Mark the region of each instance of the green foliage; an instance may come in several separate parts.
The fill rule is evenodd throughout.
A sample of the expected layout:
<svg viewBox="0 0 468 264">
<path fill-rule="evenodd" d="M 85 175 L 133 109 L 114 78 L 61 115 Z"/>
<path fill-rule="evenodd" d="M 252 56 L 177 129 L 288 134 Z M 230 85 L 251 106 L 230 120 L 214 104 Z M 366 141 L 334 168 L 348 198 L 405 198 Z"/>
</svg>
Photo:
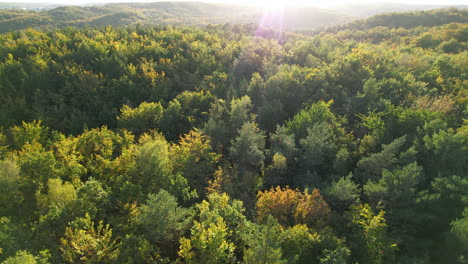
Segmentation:
<svg viewBox="0 0 468 264">
<path fill-rule="evenodd" d="M 463 259 L 466 258 L 466 253 L 468 249 L 468 208 L 465 208 L 464 212 L 463 213 L 463 217 L 452 222 L 451 225 L 451 232 L 453 235 L 456 241 L 457 246 L 456 250 L 460 253 L 459 259 Z"/>
<path fill-rule="evenodd" d="M 16 215 L 16 211 L 19 207 L 22 200 L 22 195 L 20 191 L 20 180 L 19 176 L 20 172 L 19 168 L 18 168 L 13 161 L 5 160 L 0 162 L 0 215 Z"/>
<path fill-rule="evenodd" d="M 353 260 L 365 263 L 384 263 L 385 261 L 390 259 L 395 246 L 388 237 L 387 230 L 388 226 L 386 223 L 384 216 L 385 212 L 381 211 L 377 214 L 375 214 L 368 204 L 363 204 L 365 205 L 353 206 L 347 214 L 347 216 L 351 230 L 350 239 L 351 257 Z"/>
<path fill-rule="evenodd" d="M 318 32 L 285 32 L 289 26 L 309 25 L 333 14 L 303 17 L 314 10 L 306 8 L 297 11 L 292 19 L 290 8 L 285 10 L 282 27 L 274 20 L 263 25 L 210 25 L 205 28 L 173 26 L 196 20 L 198 25 L 225 22 L 237 16 L 237 21 L 257 21 L 259 9 L 200 4 L 155 3 L 109 5 L 102 7 L 64 7 L 40 12 L 0 10 L 0 30 L 6 26 L 11 33 L 0 34 L 0 215 L 0 261 L 20 262 L 143 263 L 462 263 L 466 258 L 464 209 L 468 206 L 466 98 L 467 68 L 466 61 L 467 36 L 466 11 L 454 9 L 384 15 Z M 40 29 L 47 22 L 49 30 L 14 30 L 29 25 Z M 142 21 L 161 24 L 156 26 L 135 24 Z M 56 25 L 77 27 L 53 29 Z M 129 25 L 114 28 L 106 25 Z"/>
<path fill-rule="evenodd" d="M 169 145 L 162 135 L 158 134 L 154 134 L 154 136 L 146 135 L 140 139 L 141 144 L 138 147 L 135 152 L 135 173 L 139 178 L 141 183 L 144 183 L 145 191 L 147 193 L 153 192 L 154 193 L 163 188 L 170 185 L 170 179 L 172 172 L 171 163 L 169 153 Z"/>
<path fill-rule="evenodd" d="M 371 201 L 375 202 L 380 201 L 385 201 L 384 206 L 388 202 L 390 207 L 395 206 L 402 207 L 402 204 L 408 201 L 412 201 L 416 192 L 415 188 L 418 184 L 421 178 L 421 167 L 414 163 L 412 163 L 404 167 L 393 172 L 383 169 L 382 176 L 379 181 L 375 183 L 370 181 L 364 186 L 364 191 Z"/>
<path fill-rule="evenodd" d="M 117 118 L 118 124 L 119 127 L 127 129 L 138 135 L 148 131 L 148 130 L 155 129 L 159 127 L 159 122 L 163 115 L 164 110 L 160 103 L 151 103 L 143 102 L 136 108 L 132 108 L 126 105 L 122 106 L 121 113 Z"/>
<path fill-rule="evenodd" d="M 297 175 L 294 179 L 294 184 L 298 186 L 319 186 L 321 180 L 317 178 L 318 174 L 326 174 L 330 173 L 329 163 L 331 165 L 335 157 L 337 147 L 335 144 L 334 136 L 331 128 L 329 124 L 324 122 L 325 123 L 316 123 L 309 128 L 307 137 L 300 140 L 300 143 L 303 151 L 298 165 L 303 174 Z M 315 177 L 309 177 L 313 173 Z"/>
<path fill-rule="evenodd" d="M 208 201 L 204 201 L 197 206 L 200 217 L 200 221 L 194 221 L 191 229 L 190 230 L 191 235 L 190 238 L 181 238 L 180 245 L 179 255 L 184 259 L 186 263 L 207 263 L 211 264 L 218 263 L 235 263 L 235 258 L 234 253 L 235 245 L 227 239 L 232 231 L 229 230 L 226 223 L 216 210 L 210 210 Z"/>
<path fill-rule="evenodd" d="M 204 196 L 209 180 L 211 180 L 211 176 L 215 173 L 217 163 L 221 156 L 214 152 L 210 144 L 210 140 L 202 133 L 196 130 L 197 131 L 191 131 L 187 134 L 181 137 L 177 145 L 171 145 L 170 154 L 175 173 L 179 173 L 186 178 L 190 186 L 196 189 L 200 197 Z"/>
<path fill-rule="evenodd" d="M 251 120 L 251 117 L 249 113 L 251 110 L 252 106 L 250 97 L 246 96 L 242 97 L 233 99 L 230 104 L 230 109 L 229 116 L 231 123 L 231 128 L 236 129 L 236 130 L 241 128 L 243 124 Z"/>
<path fill-rule="evenodd" d="M 55 206 L 61 208 L 68 206 L 76 200 L 77 196 L 76 190 L 72 184 L 68 182 L 63 182 L 59 179 L 49 179 L 47 185 L 47 194 L 45 195 L 38 192 L 36 194 L 36 198 L 40 207 L 45 209 L 51 206 Z"/>
<path fill-rule="evenodd" d="M 141 206 L 138 215 L 134 218 L 135 223 L 143 232 L 149 241 L 151 241 L 160 246 L 165 246 L 169 248 L 175 246 L 174 242 L 178 241 L 181 236 L 188 228 L 191 221 L 191 211 L 178 205 L 176 198 L 163 189 L 157 194 L 149 194 L 146 203 Z"/>
<path fill-rule="evenodd" d="M 46 256 L 35 256 L 26 251 L 19 251 L 13 256 L 8 258 L 3 262 L 1 263 L 6 264 L 45 264 L 49 263 L 46 254 L 44 255 Z M 42 252 L 40 253 L 44 253 L 46 252 Z"/>
<path fill-rule="evenodd" d="M 180 94 L 173 100 L 169 104 L 165 110 L 160 122 L 160 128 L 167 138 L 174 140 L 179 136 L 187 133 L 194 128 L 201 127 L 208 119 L 208 112 L 212 103 L 214 102 L 214 97 L 209 92 L 207 93 L 203 91 L 195 92 L 184 91 L 184 92 Z"/>
<path fill-rule="evenodd" d="M 278 223 L 272 216 L 269 216 L 264 226 L 253 227 L 253 230 L 249 230 L 249 233 L 246 234 L 247 238 L 245 238 L 246 243 L 248 248 L 244 252 L 244 263 L 252 264 L 261 263 L 272 263 L 276 264 L 285 263 L 281 260 L 282 254 L 280 244 L 280 238 L 282 230 L 281 226 Z"/>
<path fill-rule="evenodd" d="M 325 196 L 332 207 L 338 210 L 343 211 L 355 202 L 359 202 L 360 194 L 361 192 L 359 186 L 353 182 L 352 178 L 352 174 L 341 178 L 337 181 L 333 181 L 330 187 L 325 191 Z"/>
<path fill-rule="evenodd" d="M 256 123 L 252 122 L 245 122 L 242 126 L 238 131 L 238 135 L 231 143 L 232 145 L 229 149 L 230 155 L 235 163 L 238 165 L 241 170 L 254 170 L 263 167 L 264 163 L 265 156 L 264 152 L 265 144 L 265 136 L 263 132 L 258 128 Z"/>
<path fill-rule="evenodd" d="M 315 232 L 304 225 L 297 225 L 285 230 L 282 235 L 282 247 L 287 263 L 346 263 L 349 257 L 350 253 L 349 249 L 343 245 L 343 241 L 336 237 L 331 231 L 326 229 L 318 232 Z"/>
<path fill-rule="evenodd" d="M 111 262 L 118 254 L 117 244 L 112 239 L 112 230 L 108 225 L 104 225 L 101 220 L 96 227 L 95 224 L 87 213 L 84 218 L 79 218 L 74 221 L 72 226 L 66 228 L 65 235 L 60 241 L 63 260 L 69 263 L 81 262 L 84 263 Z"/>
<path fill-rule="evenodd" d="M 23 121 L 22 126 L 15 126 L 9 129 L 9 133 L 11 136 L 10 145 L 14 148 L 19 150 L 27 143 L 37 142 L 41 144 L 46 144 L 49 139 L 48 136 L 48 128 L 43 127 L 40 121 L 36 121 L 29 123 Z"/>
<path fill-rule="evenodd" d="M 157 253 L 154 253 L 155 249 L 150 243 L 149 241 L 140 236 L 132 235 L 126 235 L 122 240 L 119 246 L 119 254 L 115 262 L 118 263 L 129 263 L 133 264 L 140 263 L 148 263 L 155 262 L 159 260 Z M 163 261 L 160 262 L 164 263 Z"/>
<path fill-rule="evenodd" d="M 362 181 L 379 179 L 382 173 L 383 169 L 387 168 L 393 164 L 397 161 L 396 155 L 398 154 L 400 149 L 405 142 L 407 137 L 400 137 L 391 143 L 387 145 L 382 145 L 382 151 L 378 153 L 374 153 L 367 157 L 362 158 L 357 164 L 357 175 Z"/>
<path fill-rule="evenodd" d="M 336 121 L 335 115 L 331 112 L 330 107 L 331 102 L 327 103 L 322 101 L 317 103 L 316 103 L 307 108 L 302 110 L 298 113 L 290 120 L 286 122 L 286 127 L 288 132 L 295 135 L 297 139 L 302 139 L 306 137 L 308 133 L 307 129 L 311 127 L 315 124 L 320 124 L 326 122 L 333 125 Z"/>
<path fill-rule="evenodd" d="M 18 251 L 29 246 L 30 245 L 24 244 L 31 240 L 31 235 L 30 231 L 24 226 L 17 223 L 10 218 L 6 217 L 0 217 L 0 253 L 0 261 L 2 261 L 9 257 L 13 257 L 17 251 Z"/>
</svg>

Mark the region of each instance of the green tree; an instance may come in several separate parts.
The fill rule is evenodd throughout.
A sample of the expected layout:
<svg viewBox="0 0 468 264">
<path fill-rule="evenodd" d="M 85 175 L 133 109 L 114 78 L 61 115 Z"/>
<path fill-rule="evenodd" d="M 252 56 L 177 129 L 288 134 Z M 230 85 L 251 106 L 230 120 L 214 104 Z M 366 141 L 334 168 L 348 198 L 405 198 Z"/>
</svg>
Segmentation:
<svg viewBox="0 0 468 264">
<path fill-rule="evenodd" d="M 176 140 L 179 136 L 187 133 L 194 128 L 201 128 L 209 118 L 208 112 L 212 103 L 214 103 L 215 98 L 211 93 L 202 91 L 198 92 L 193 92 L 185 91 L 177 96 L 176 98 L 169 103 L 160 122 L 160 129 L 169 140 Z"/>
<path fill-rule="evenodd" d="M 197 207 L 200 216 L 200 220 L 194 222 L 190 231 L 190 237 L 185 237 L 181 238 L 180 243 L 181 244 L 179 252 L 180 257 L 183 258 L 186 263 L 194 263 L 198 264 L 205 263 L 209 264 L 226 263 L 235 263 L 235 258 L 234 253 L 235 245 L 231 242 L 228 239 L 232 231 L 228 229 L 226 223 L 220 215 L 215 211 L 209 209 L 209 203 L 206 201 L 202 201 Z"/>
<path fill-rule="evenodd" d="M 170 151 L 170 155 L 175 173 L 179 173 L 186 178 L 190 186 L 194 188 L 200 197 L 204 197 L 208 183 L 212 178 L 212 176 L 215 172 L 217 163 L 220 157 L 220 156 L 213 151 L 208 138 L 202 133 L 197 130 L 192 131 L 181 137 L 178 143 L 171 146 Z"/>
<path fill-rule="evenodd" d="M 350 230 L 349 239 L 351 254 L 351 259 L 354 261 L 358 261 L 364 263 L 383 263 L 387 260 L 391 260 L 395 245 L 392 244 L 387 232 L 388 227 L 384 218 L 385 212 L 381 211 L 377 214 L 375 214 L 368 204 L 352 206 L 350 211 L 346 214 L 349 224 Z"/>
<path fill-rule="evenodd" d="M 6 264 L 45 264 L 49 263 L 48 261 L 47 254 L 44 252 L 40 252 L 44 254 L 37 256 L 33 255 L 27 251 L 25 251 L 21 250 L 21 251 L 16 252 L 15 256 L 10 257 L 6 259 L 6 260 L 1 263 Z"/>
<path fill-rule="evenodd" d="M 0 163 L 0 215 L 8 215 L 10 216 L 17 215 L 17 211 L 22 201 L 22 194 L 20 191 L 20 171 L 13 161 L 7 160 L 1 160 Z"/>
<path fill-rule="evenodd" d="M 325 197 L 329 204 L 335 209 L 342 212 L 354 203 L 359 202 L 360 196 L 361 191 L 359 187 L 352 179 L 352 174 L 341 178 L 337 181 L 333 181 L 330 187 L 326 189 L 325 193 Z"/>
<path fill-rule="evenodd" d="M 120 110 L 121 112 L 119 116 L 117 116 L 117 121 L 118 127 L 127 129 L 133 132 L 134 134 L 139 135 L 150 130 L 159 128 L 159 122 L 164 114 L 164 109 L 160 103 L 149 102 L 143 102 L 136 108 L 132 108 L 128 105 L 124 105 Z"/>
<path fill-rule="evenodd" d="M 75 188 L 72 184 L 68 182 L 64 182 L 60 179 L 56 178 L 57 179 L 49 179 L 47 185 L 47 194 L 43 194 L 39 192 L 36 193 L 36 198 L 38 202 L 39 207 L 43 209 L 47 209 L 51 206 L 55 206 L 61 208 L 66 207 L 64 206 L 69 206 L 75 201 L 77 197 L 77 193 Z"/>
<path fill-rule="evenodd" d="M 74 263 L 78 262 L 83 263 L 100 263 L 104 262 L 108 263 L 113 261 L 118 256 L 118 250 L 116 242 L 112 240 L 112 230 L 108 225 L 104 225 L 101 220 L 96 227 L 89 214 L 86 214 L 84 218 L 79 218 L 74 221 L 71 226 L 66 228 L 64 237 L 60 241 L 63 260 L 69 263 Z"/>
<path fill-rule="evenodd" d="M 233 160 L 238 166 L 240 170 L 257 170 L 262 168 L 264 163 L 265 156 L 264 152 L 265 144 L 265 136 L 263 132 L 261 132 L 256 123 L 252 122 L 245 122 L 242 126 L 238 131 L 238 135 L 231 143 L 232 145 L 229 149 L 230 155 Z"/>
<path fill-rule="evenodd" d="M 252 104 L 251 100 L 249 96 L 244 96 L 240 98 L 235 98 L 231 101 L 230 106 L 229 116 L 230 122 L 230 128 L 235 131 L 236 130 L 240 129 L 245 123 L 252 120 L 251 112 L 252 110 Z"/>
<path fill-rule="evenodd" d="M 175 248 L 177 248 L 177 244 L 180 238 L 189 227 L 189 226 L 192 221 L 191 210 L 179 206 L 176 198 L 163 189 L 157 194 L 149 194 L 147 202 L 139 208 L 139 212 L 134 219 L 135 224 L 142 232 L 148 240 L 158 246 L 170 252 Z"/>
<path fill-rule="evenodd" d="M 253 228 L 246 233 L 245 243 L 247 244 L 247 248 L 244 252 L 244 263 L 253 264 L 265 264 L 270 263 L 274 264 L 285 263 L 280 259 L 282 259 L 282 255 L 280 243 L 280 239 L 282 230 L 281 226 L 278 223 L 272 216 L 269 216 L 267 221 L 266 221 L 265 225 L 252 225 Z"/>
</svg>

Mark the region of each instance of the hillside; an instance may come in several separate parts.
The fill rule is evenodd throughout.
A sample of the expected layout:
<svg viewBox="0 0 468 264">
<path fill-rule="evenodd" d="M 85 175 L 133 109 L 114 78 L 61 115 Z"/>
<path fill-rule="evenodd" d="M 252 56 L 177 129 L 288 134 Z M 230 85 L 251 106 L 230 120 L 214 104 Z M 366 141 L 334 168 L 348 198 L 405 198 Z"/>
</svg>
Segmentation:
<svg viewBox="0 0 468 264">
<path fill-rule="evenodd" d="M 407 12 L 424 11 L 438 9 L 455 8 L 462 9 L 466 9 L 468 5 L 423 5 L 413 4 L 391 3 L 382 3 L 376 2 L 378 3 L 354 4 L 350 4 L 328 7 L 328 9 L 345 14 L 361 18 L 367 18 L 376 15 L 386 13 L 396 13 Z"/>
<path fill-rule="evenodd" d="M 133 25 L 122 27 L 101 27 L 110 23 L 126 25 L 142 20 L 158 19 L 183 23 L 176 14 L 184 13 L 199 21 L 219 19 L 227 7 L 195 4 L 190 8 L 172 3 L 146 5 L 112 5 L 88 8 L 69 7 L 53 9 L 49 12 L 21 13 L 35 19 L 38 28 L 46 21 L 72 19 L 74 25 L 86 25 L 91 20 L 97 27 L 73 28 L 28 29 L 0 34 L 0 264 L 102 263 L 221 264 L 264 263 L 274 264 L 393 263 L 462 264 L 468 257 L 468 93 L 468 27 L 465 10 L 446 10 L 382 15 L 314 35 L 287 32 L 255 25 L 226 24 L 201 27 L 173 25 Z M 272 15 L 263 19 L 264 25 L 275 21 Z M 391 23 L 393 17 L 404 18 L 399 24 Z"/>
<path fill-rule="evenodd" d="M 260 8 L 247 7 L 231 5 L 188 2 L 156 2 L 154 3 L 112 4 L 101 6 L 77 7 L 70 6 L 60 7 L 51 10 L 35 11 L 9 10 L 0 10 L 0 32 L 30 28 L 53 28 L 71 26 L 80 27 L 110 25 L 114 26 L 139 24 L 144 25 L 151 25 L 166 24 L 181 25 L 204 26 L 208 24 L 247 24 L 252 23 L 257 24 L 261 23 L 266 27 L 281 27 L 286 30 L 301 29 L 315 29 L 320 27 L 344 23 L 352 20 L 352 17 L 326 10 L 312 7 L 302 8 L 288 8 L 280 12 L 265 12 Z"/>
<path fill-rule="evenodd" d="M 426 11 L 421 11 L 397 13 L 391 13 L 376 15 L 366 19 L 358 20 L 342 25 L 333 26 L 324 31 L 328 32 L 332 32 L 336 33 L 345 30 L 367 30 L 379 27 L 383 27 L 391 29 L 396 29 L 401 28 L 408 29 L 420 27 L 430 27 L 443 25 L 453 23 L 468 23 L 468 9 L 462 9 L 451 8 L 447 9 L 438 9 Z"/>
</svg>

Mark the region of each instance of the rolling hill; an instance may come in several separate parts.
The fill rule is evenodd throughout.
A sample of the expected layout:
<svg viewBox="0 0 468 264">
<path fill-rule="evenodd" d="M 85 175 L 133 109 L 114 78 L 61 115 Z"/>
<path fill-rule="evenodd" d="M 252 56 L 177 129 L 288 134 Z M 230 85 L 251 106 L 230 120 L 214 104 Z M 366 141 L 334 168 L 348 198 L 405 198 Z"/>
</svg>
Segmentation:
<svg viewBox="0 0 468 264">
<path fill-rule="evenodd" d="M 233 5 L 190 2 L 157 2 L 153 3 L 139 3 L 111 4 L 100 6 L 89 6 L 85 7 L 67 6 L 59 7 L 54 9 L 37 11 L 23 10 L 0 10 L 0 32 L 5 32 L 27 28 L 51 28 L 71 26 L 82 27 L 88 26 L 92 27 L 96 26 L 111 25 L 115 26 L 140 24 L 145 25 L 166 24 L 181 25 L 204 26 L 210 24 L 245 24 L 252 23 L 261 24 L 266 27 L 281 27 L 288 30 L 303 29 L 314 29 L 325 26 L 340 24 L 351 21 L 354 17 L 331 11 L 314 7 L 298 8 L 288 8 L 282 11 L 266 12 L 261 8 L 257 8 Z"/>
</svg>

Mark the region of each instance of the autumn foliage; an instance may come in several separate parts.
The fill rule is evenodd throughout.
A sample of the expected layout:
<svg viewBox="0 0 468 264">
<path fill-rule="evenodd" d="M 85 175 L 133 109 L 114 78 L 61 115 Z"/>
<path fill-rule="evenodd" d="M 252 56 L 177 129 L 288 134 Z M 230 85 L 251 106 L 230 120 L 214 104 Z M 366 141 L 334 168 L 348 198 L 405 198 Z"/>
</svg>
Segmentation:
<svg viewBox="0 0 468 264">
<path fill-rule="evenodd" d="M 328 205 L 321 195 L 318 189 L 314 189 L 310 194 L 307 189 L 303 192 L 291 189 L 289 187 L 283 188 L 279 186 L 272 188 L 270 190 L 260 191 L 257 196 L 258 197 L 256 205 L 258 220 L 261 222 L 265 222 L 270 214 L 277 219 L 279 223 L 285 226 L 292 226 L 298 224 L 304 224 L 311 226 L 326 222 L 330 213 L 330 209 Z"/>
</svg>

